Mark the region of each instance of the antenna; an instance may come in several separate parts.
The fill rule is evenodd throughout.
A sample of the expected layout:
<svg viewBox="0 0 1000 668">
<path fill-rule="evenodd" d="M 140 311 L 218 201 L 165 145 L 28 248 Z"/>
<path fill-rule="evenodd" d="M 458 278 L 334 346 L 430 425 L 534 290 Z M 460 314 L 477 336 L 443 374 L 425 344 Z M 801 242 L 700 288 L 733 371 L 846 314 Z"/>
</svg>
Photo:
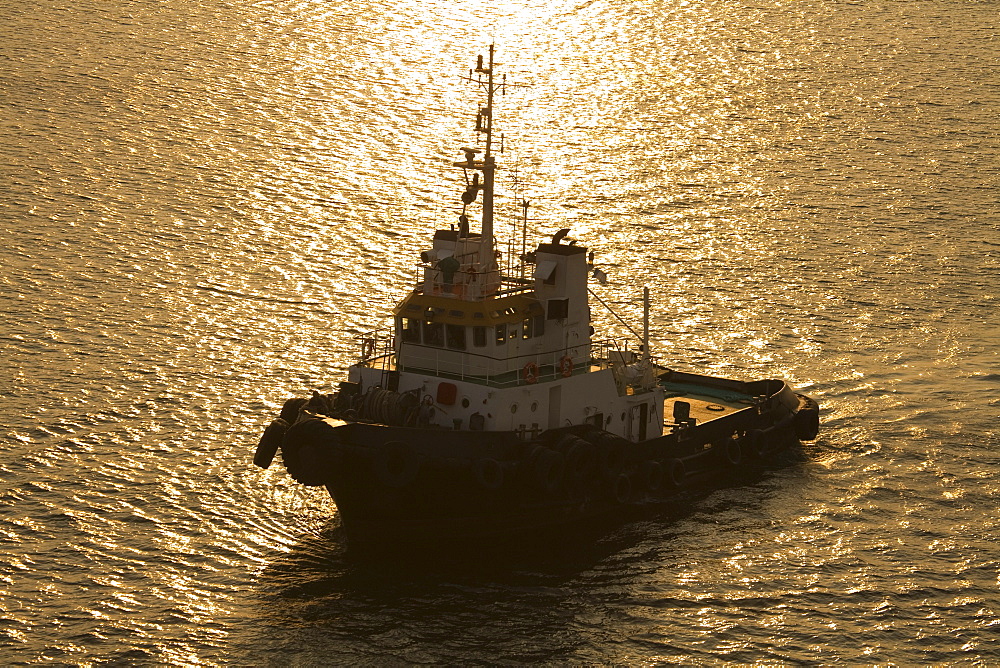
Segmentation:
<svg viewBox="0 0 1000 668">
<path fill-rule="evenodd" d="M 644 309 L 643 322 L 643 362 L 648 364 L 650 359 L 649 342 L 649 323 L 650 301 L 650 292 L 648 286 L 643 286 L 643 305 Z"/>
</svg>

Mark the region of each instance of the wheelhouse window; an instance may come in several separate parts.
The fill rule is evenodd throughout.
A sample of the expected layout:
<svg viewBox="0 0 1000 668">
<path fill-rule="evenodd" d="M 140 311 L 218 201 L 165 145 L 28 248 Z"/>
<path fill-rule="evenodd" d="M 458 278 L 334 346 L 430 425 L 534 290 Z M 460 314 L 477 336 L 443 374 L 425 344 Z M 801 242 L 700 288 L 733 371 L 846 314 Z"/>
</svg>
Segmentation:
<svg viewBox="0 0 1000 668">
<path fill-rule="evenodd" d="M 522 339 L 529 339 L 534 336 L 533 327 L 534 323 L 533 319 L 529 318 L 530 319 L 525 319 L 522 323 Z"/>
<path fill-rule="evenodd" d="M 419 344 L 421 340 L 420 329 L 420 320 L 412 318 L 400 318 L 400 325 L 402 340 L 405 343 L 415 343 Z"/>
<path fill-rule="evenodd" d="M 506 329 L 506 324 L 497 324 L 495 327 L 495 331 L 496 345 L 505 345 L 507 336 Z"/>
<path fill-rule="evenodd" d="M 446 340 L 448 349 L 461 350 L 466 350 L 466 329 L 463 325 L 448 324 L 446 327 Z"/>
<path fill-rule="evenodd" d="M 483 326 L 475 326 L 473 329 L 473 347 L 485 347 L 487 344 L 487 328 Z"/>
<path fill-rule="evenodd" d="M 444 327 L 443 323 L 436 322 L 424 321 L 423 326 L 423 341 L 425 345 L 439 347 L 444 347 Z"/>
</svg>

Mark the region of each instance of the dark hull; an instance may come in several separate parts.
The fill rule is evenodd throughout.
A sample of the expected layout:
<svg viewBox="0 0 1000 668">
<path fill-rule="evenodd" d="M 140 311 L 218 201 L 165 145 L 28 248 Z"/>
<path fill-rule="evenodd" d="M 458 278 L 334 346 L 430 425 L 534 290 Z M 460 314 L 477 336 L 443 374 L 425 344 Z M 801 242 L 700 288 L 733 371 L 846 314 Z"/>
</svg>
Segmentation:
<svg viewBox="0 0 1000 668">
<path fill-rule="evenodd" d="M 671 386 L 697 385 L 757 398 L 747 408 L 704 423 L 686 426 L 654 439 L 633 443 L 586 425 L 547 431 L 526 442 L 513 432 L 469 432 L 344 421 L 306 413 L 281 436 L 282 458 L 290 474 L 304 484 L 325 486 L 336 503 L 350 543 L 371 546 L 498 539 L 550 532 L 625 514 L 627 507 L 673 496 L 687 488 L 772 459 L 791 446 L 815 437 L 819 409 L 811 399 L 796 394 L 781 381 L 743 382 L 667 372 Z"/>
</svg>

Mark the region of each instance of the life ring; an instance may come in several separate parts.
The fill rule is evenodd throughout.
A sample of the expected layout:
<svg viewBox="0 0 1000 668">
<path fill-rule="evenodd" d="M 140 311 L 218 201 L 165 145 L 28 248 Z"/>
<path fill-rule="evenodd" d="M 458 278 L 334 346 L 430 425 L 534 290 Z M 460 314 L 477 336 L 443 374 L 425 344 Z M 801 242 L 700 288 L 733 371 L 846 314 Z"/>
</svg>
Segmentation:
<svg viewBox="0 0 1000 668">
<path fill-rule="evenodd" d="M 559 361 L 559 366 L 560 372 L 563 377 L 567 377 L 571 376 L 573 372 L 574 366 L 572 359 L 568 356 L 563 356 Z"/>
<path fill-rule="evenodd" d="M 522 375 L 525 382 L 532 385 L 538 381 L 539 372 L 539 368 L 537 364 L 533 362 L 529 362 L 522 368 Z"/>
</svg>

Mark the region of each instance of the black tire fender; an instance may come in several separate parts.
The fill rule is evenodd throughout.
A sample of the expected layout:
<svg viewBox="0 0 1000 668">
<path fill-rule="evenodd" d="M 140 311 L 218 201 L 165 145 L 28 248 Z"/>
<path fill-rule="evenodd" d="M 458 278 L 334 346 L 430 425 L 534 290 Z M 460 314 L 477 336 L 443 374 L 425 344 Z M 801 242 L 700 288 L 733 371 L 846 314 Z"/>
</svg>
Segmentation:
<svg viewBox="0 0 1000 668">
<path fill-rule="evenodd" d="M 801 441 L 810 441 L 815 440 L 819 432 L 819 415 L 818 406 L 812 405 L 800 410 L 795 414 L 794 423 L 795 436 Z"/>
<path fill-rule="evenodd" d="M 632 493 L 632 483 L 631 479 L 628 475 L 621 473 L 615 478 L 612 490 L 615 501 L 620 504 L 624 504 L 628 502 Z"/>
<path fill-rule="evenodd" d="M 571 477 L 578 482 L 583 482 L 591 477 L 596 466 L 597 460 L 596 448 L 591 444 L 581 439 L 577 439 L 569 448 L 566 453 L 566 466 Z"/>
<path fill-rule="evenodd" d="M 614 481 L 622 472 L 625 466 L 626 455 L 625 446 L 627 442 L 624 438 L 608 435 L 608 437 L 602 438 L 598 445 L 598 454 L 599 466 L 608 479 Z"/>
<path fill-rule="evenodd" d="M 660 462 L 653 460 L 645 460 L 640 465 L 640 471 L 645 489 L 654 492 L 662 488 L 664 481 L 664 471 Z"/>
<path fill-rule="evenodd" d="M 738 440 L 729 438 L 723 446 L 723 455 L 726 463 L 732 467 L 738 467 L 743 461 L 743 448 Z"/>
<path fill-rule="evenodd" d="M 285 433 L 281 446 L 281 453 L 286 470 L 293 479 L 306 486 L 320 486 L 325 484 L 333 464 L 334 454 L 338 444 L 338 440 L 327 423 L 321 418 L 312 417 L 298 421 L 290 426 Z"/>
<path fill-rule="evenodd" d="M 556 492 L 562 482 L 565 471 L 565 458 L 561 453 L 547 448 L 541 448 L 532 454 L 532 474 L 534 485 L 541 491 L 551 494 Z"/>
<path fill-rule="evenodd" d="M 278 416 L 290 425 L 296 424 L 300 411 L 307 404 L 307 399 L 303 398 L 291 398 L 285 402 Z"/>
<path fill-rule="evenodd" d="M 500 462 L 491 458 L 482 458 L 475 461 L 474 470 L 476 481 L 482 488 L 489 490 L 498 490 L 504 485 L 504 469 Z"/>
<path fill-rule="evenodd" d="M 745 433 L 745 434 L 740 440 L 744 452 L 748 452 L 758 458 L 764 457 L 767 451 L 768 441 L 763 431 L 759 429 L 753 429 Z"/>
<path fill-rule="evenodd" d="M 285 434 L 289 427 L 289 423 L 280 417 L 274 419 L 265 430 L 261 438 L 254 454 L 253 463 L 257 466 L 263 469 L 268 469 L 284 438 Z"/>
<path fill-rule="evenodd" d="M 665 478 L 668 484 L 673 488 L 677 488 L 683 485 L 687 474 L 685 464 L 681 459 L 674 458 L 665 461 Z"/>
</svg>

